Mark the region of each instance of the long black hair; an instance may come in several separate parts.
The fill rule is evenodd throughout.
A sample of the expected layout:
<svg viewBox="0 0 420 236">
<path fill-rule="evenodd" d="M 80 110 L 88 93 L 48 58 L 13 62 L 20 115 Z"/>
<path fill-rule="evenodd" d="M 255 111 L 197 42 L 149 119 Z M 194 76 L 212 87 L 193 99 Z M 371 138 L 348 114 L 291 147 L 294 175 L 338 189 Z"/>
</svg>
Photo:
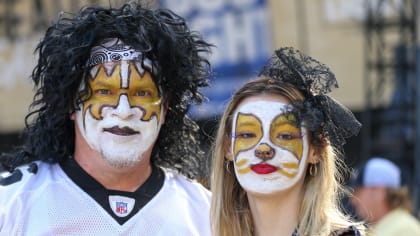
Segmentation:
<svg viewBox="0 0 420 236">
<path fill-rule="evenodd" d="M 37 46 L 38 62 L 32 73 L 32 77 L 36 90 L 30 113 L 25 117 L 25 143 L 16 153 L 4 155 L 1 161 L 3 166 L 10 171 L 19 165 L 37 160 L 52 163 L 57 163 L 70 157 L 73 153 L 75 141 L 74 124 L 69 115 L 76 110 L 82 101 L 82 94 L 87 91 L 79 91 L 80 84 L 87 84 L 85 75 L 89 69 L 86 65 L 91 49 L 106 38 L 117 38 L 136 49 L 159 66 L 158 72 L 153 79 L 161 89 L 169 109 L 152 154 L 152 160 L 155 164 L 166 167 L 176 169 L 190 177 L 194 177 L 198 174 L 202 160 L 205 156 L 199 145 L 198 125 L 186 115 L 191 103 L 201 104 L 203 96 L 197 89 L 208 85 L 210 66 L 205 56 L 210 52 L 211 45 L 204 41 L 198 33 L 190 30 L 183 18 L 166 9 L 149 9 L 135 2 L 125 4 L 118 8 L 85 7 L 76 14 L 62 14 L 56 22 L 48 28 L 43 39 Z"/>
</svg>

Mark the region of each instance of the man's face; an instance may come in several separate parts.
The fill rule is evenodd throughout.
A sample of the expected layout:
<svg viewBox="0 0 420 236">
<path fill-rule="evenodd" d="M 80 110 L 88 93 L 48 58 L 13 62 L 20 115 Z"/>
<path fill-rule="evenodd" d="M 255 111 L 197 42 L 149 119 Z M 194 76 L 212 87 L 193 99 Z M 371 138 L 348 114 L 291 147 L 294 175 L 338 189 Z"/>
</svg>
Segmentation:
<svg viewBox="0 0 420 236">
<path fill-rule="evenodd" d="M 356 188 L 352 198 L 350 200 L 355 210 L 357 215 L 364 220 L 368 221 L 373 223 L 379 220 L 382 215 L 381 212 L 386 204 L 386 188 L 382 186 L 364 186 Z"/>
<path fill-rule="evenodd" d="M 239 182 L 245 190 L 258 193 L 271 193 L 287 189 L 295 185 L 301 178 L 306 167 L 306 162 L 308 154 L 308 144 L 304 128 L 298 127 L 297 123 L 297 119 L 292 113 L 288 112 L 288 106 L 286 99 L 276 101 L 275 97 L 269 99 L 265 96 L 260 99 L 245 99 L 235 111 L 232 127 L 232 150 L 236 175 Z"/>
<path fill-rule="evenodd" d="M 102 158 L 110 164 L 117 167 L 131 166 L 142 159 L 145 152 L 150 151 L 158 135 L 163 121 L 162 104 L 158 89 L 152 78 L 150 73 L 142 68 L 140 62 L 132 61 L 119 61 L 100 64 L 93 67 L 90 72 L 88 83 L 93 95 L 81 105 L 81 110 L 76 112 L 76 122 L 84 138 L 91 148 L 99 152 Z"/>
</svg>

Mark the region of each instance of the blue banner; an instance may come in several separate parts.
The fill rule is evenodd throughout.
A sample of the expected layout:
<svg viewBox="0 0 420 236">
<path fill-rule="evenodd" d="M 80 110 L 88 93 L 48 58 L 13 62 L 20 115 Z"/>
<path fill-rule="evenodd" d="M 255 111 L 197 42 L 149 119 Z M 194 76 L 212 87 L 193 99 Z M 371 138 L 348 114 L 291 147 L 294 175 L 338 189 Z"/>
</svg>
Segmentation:
<svg viewBox="0 0 420 236">
<path fill-rule="evenodd" d="M 160 4 L 162 8 L 167 8 L 184 17 L 192 30 L 200 32 L 203 36 L 205 40 L 215 45 L 210 58 L 213 74 L 210 87 L 203 90 L 203 93 L 210 99 L 202 105 L 193 107 L 191 111 L 191 116 L 196 119 L 203 119 L 221 114 L 225 105 L 235 90 L 246 81 L 256 76 L 258 72 L 267 60 L 272 51 L 269 16 L 266 0 L 160 0 Z"/>
</svg>

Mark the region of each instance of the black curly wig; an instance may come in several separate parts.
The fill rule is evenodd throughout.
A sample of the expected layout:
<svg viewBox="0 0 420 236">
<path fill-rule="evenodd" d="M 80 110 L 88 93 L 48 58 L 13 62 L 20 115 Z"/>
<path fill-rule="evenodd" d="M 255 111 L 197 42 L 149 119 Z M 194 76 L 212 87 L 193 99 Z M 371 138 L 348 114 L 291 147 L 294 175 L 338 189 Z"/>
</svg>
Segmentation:
<svg viewBox="0 0 420 236">
<path fill-rule="evenodd" d="M 84 91 L 79 91 L 80 84 L 87 84 L 85 75 L 89 69 L 86 64 L 92 48 L 105 38 L 117 38 L 136 49 L 159 66 L 159 70 L 153 79 L 162 90 L 164 97 L 168 99 L 168 112 L 152 154 L 152 161 L 157 165 L 174 169 L 190 177 L 197 176 L 205 156 L 199 145 L 199 126 L 186 115 L 191 103 L 201 104 L 203 97 L 198 88 L 207 86 L 210 67 L 208 60 L 204 56 L 210 52 L 211 45 L 204 41 L 198 33 L 190 30 L 183 18 L 166 9 L 150 9 L 143 7 L 140 3 L 130 2 L 118 8 L 86 7 L 76 14 L 61 14 L 57 22 L 48 28 L 43 39 L 37 46 L 38 62 L 32 73 L 32 79 L 35 83 L 36 91 L 30 112 L 25 119 L 25 143 L 18 153 L 3 155 L 2 165 L 11 172 L 16 166 L 36 160 L 52 163 L 56 163 L 71 157 L 74 150 L 75 137 L 74 124 L 70 117 L 82 101 Z"/>
</svg>

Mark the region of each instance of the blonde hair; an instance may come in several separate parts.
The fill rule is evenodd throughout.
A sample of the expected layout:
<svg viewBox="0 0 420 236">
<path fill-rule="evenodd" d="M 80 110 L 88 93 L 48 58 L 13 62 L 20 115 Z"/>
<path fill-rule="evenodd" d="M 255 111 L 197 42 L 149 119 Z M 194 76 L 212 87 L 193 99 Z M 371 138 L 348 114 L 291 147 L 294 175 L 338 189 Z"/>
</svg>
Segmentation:
<svg viewBox="0 0 420 236">
<path fill-rule="evenodd" d="M 401 186 L 403 187 L 395 188 L 387 188 L 386 191 L 386 200 L 388 207 L 389 205 L 390 210 L 393 210 L 397 208 L 402 208 L 412 213 L 413 211 L 412 203 L 410 195 L 408 186 Z"/>
<path fill-rule="evenodd" d="M 253 221 L 246 193 L 242 188 L 236 178 L 232 165 L 226 165 L 225 155 L 230 142 L 230 132 L 232 124 L 232 114 L 241 101 L 248 97 L 263 94 L 275 94 L 284 96 L 292 102 L 305 99 L 303 95 L 291 84 L 263 77 L 249 82 L 236 92 L 228 104 L 220 121 L 213 148 L 212 170 L 210 183 L 213 194 L 211 205 L 211 220 L 213 235 L 218 236 L 249 236 L 253 235 Z M 323 144 L 316 146 L 312 144 L 316 149 L 320 159 L 317 165 L 318 173 L 313 177 L 306 173 L 304 184 L 304 194 L 299 214 L 298 231 L 299 235 L 328 235 L 334 230 L 346 228 L 354 224 L 348 217 L 341 213 L 339 206 L 339 194 L 343 189 L 339 183 L 341 176 L 337 168 L 344 167 L 344 163 L 338 157 L 327 141 Z"/>
</svg>

